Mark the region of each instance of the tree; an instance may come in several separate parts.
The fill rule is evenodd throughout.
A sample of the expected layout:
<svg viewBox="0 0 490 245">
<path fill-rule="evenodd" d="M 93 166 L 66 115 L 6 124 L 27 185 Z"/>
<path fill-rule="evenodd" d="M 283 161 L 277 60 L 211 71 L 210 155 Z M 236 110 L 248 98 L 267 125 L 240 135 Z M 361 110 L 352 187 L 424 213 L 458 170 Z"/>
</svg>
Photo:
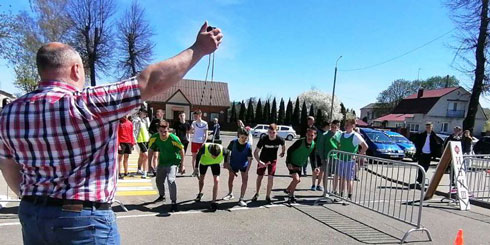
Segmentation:
<svg viewBox="0 0 490 245">
<path fill-rule="evenodd" d="M 282 97 L 280 103 L 279 107 L 278 118 L 277 120 L 279 125 L 286 124 L 284 123 L 285 121 L 285 106 L 283 98 Z"/>
<path fill-rule="evenodd" d="M 295 104 L 295 106 L 293 114 L 291 121 L 292 125 L 296 127 L 299 126 L 300 122 L 300 106 L 299 97 L 297 97 Z"/>
<path fill-rule="evenodd" d="M 264 107 L 263 112 L 263 122 L 267 124 L 271 123 L 270 122 L 270 104 L 269 100 L 267 100 Z"/>
<path fill-rule="evenodd" d="M 277 123 L 277 109 L 276 98 L 274 98 L 272 103 L 271 110 L 271 114 L 270 119 L 271 123 Z"/>
<path fill-rule="evenodd" d="M 343 130 L 345 126 L 345 122 L 347 118 L 347 111 L 343 103 L 340 103 L 341 110 L 340 111 L 342 115 L 341 125 L 340 125 Z"/>
<path fill-rule="evenodd" d="M 289 99 L 288 102 L 286 109 L 285 117 L 284 122 L 285 125 L 291 125 L 292 123 L 293 106 L 291 99 Z"/>
<path fill-rule="evenodd" d="M 248 103 L 247 110 L 247 115 L 246 120 L 249 125 L 250 123 L 250 125 L 255 123 L 254 109 L 253 104 L 253 100 L 251 99 L 250 98 Z"/>
<path fill-rule="evenodd" d="M 316 123 L 318 128 L 322 128 L 321 127 L 325 121 L 326 120 L 324 112 L 320 109 L 317 109 L 316 119 Z"/>
<path fill-rule="evenodd" d="M 144 11 L 136 0 L 133 1 L 130 7 L 124 14 L 117 24 L 118 33 L 117 37 L 118 41 L 119 57 L 118 67 L 123 76 L 123 78 L 135 76 L 140 71 L 150 63 L 155 44 L 149 39 L 154 35 L 148 23 L 144 18 L 145 14 Z"/>
<path fill-rule="evenodd" d="M 262 123 L 264 123 L 263 119 L 263 115 L 262 104 L 261 100 L 259 99 L 257 104 L 255 116 L 255 122 L 259 124 Z"/>
<path fill-rule="evenodd" d="M 238 121 L 237 120 L 236 107 L 235 102 L 233 102 L 231 108 L 230 119 L 230 123 L 234 123 Z"/>
<path fill-rule="evenodd" d="M 320 109 L 326 113 L 326 115 L 330 113 L 332 99 L 330 94 L 325 93 L 319 90 L 314 89 L 305 92 L 299 95 L 300 102 L 301 102 L 305 101 L 307 106 L 309 107 L 313 104 L 315 108 Z M 340 103 L 339 101 L 336 97 L 334 100 L 333 115 L 334 113 L 333 118 L 336 119 L 342 118 L 339 112 L 340 108 Z"/>
<path fill-rule="evenodd" d="M 96 86 L 96 76 L 97 70 L 107 74 L 110 70 L 113 60 L 113 41 L 112 27 L 110 20 L 115 11 L 115 5 L 113 0 L 71 0 L 68 11 L 73 23 L 75 41 L 74 46 L 80 53 L 85 66 L 88 67 L 87 72 L 90 77 L 91 86 Z"/>
<path fill-rule="evenodd" d="M 306 103 L 306 101 L 303 101 L 303 103 L 301 111 L 301 117 L 300 119 L 301 123 L 301 127 L 304 128 L 307 126 L 307 121 L 308 113 Z"/>
<path fill-rule="evenodd" d="M 473 74 L 474 81 L 467 114 L 463 122 L 463 128 L 468 130 L 473 131 L 476 116 L 479 106 L 479 100 L 481 93 L 490 91 L 489 75 L 485 67 L 488 61 L 488 46 L 489 24 L 490 20 L 488 15 L 489 7 L 489 0 L 455 0 L 447 2 L 452 12 L 452 19 L 457 25 L 460 32 L 461 43 L 455 54 L 464 61 L 467 65 L 460 67 L 465 71 Z M 475 62 L 471 61 L 474 56 Z"/>
<path fill-rule="evenodd" d="M 246 109 L 244 101 L 243 100 L 240 104 L 240 107 L 238 119 L 245 123 L 246 121 L 246 117 L 245 112 L 246 114 Z"/>
<path fill-rule="evenodd" d="M 311 104 L 310 107 L 309 114 L 307 115 L 314 117 L 315 117 L 315 112 L 313 104 Z"/>
</svg>

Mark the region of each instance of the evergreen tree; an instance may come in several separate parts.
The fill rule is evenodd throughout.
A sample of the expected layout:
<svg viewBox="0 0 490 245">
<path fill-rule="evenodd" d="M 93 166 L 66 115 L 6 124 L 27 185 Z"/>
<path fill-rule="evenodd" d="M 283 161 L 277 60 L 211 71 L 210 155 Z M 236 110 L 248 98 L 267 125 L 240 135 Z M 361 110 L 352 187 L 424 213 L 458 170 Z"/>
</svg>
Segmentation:
<svg viewBox="0 0 490 245">
<path fill-rule="evenodd" d="M 343 131 L 344 129 L 347 113 L 347 111 L 343 103 L 340 103 L 340 107 L 341 107 L 340 111 L 342 115 L 341 125 L 340 126 Z"/>
<path fill-rule="evenodd" d="M 313 104 L 311 104 L 309 112 L 309 116 L 315 117 L 315 112 Z"/>
<path fill-rule="evenodd" d="M 239 119 L 243 121 L 241 122 L 244 122 L 245 124 L 246 120 L 246 109 L 244 101 L 242 101 L 240 106 L 239 115 Z"/>
<path fill-rule="evenodd" d="M 321 128 L 321 127 L 325 121 L 326 119 L 324 114 L 322 110 L 320 109 L 318 109 L 316 114 L 316 118 L 317 128 Z"/>
<path fill-rule="evenodd" d="M 286 112 L 285 115 L 284 124 L 287 125 L 291 125 L 293 110 L 293 105 L 290 99 L 289 100 L 287 106 Z"/>
<path fill-rule="evenodd" d="M 301 120 L 300 118 L 301 123 L 301 127 L 304 128 L 307 126 L 307 121 L 308 113 L 306 103 L 306 101 L 303 101 L 303 103 L 301 113 Z"/>
<path fill-rule="evenodd" d="M 271 110 L 271 114 L 270 119 L 271 123 L 277 123 L 277 109 L 276 98 L 274 98 L 272 103 Z"/>
<path fill-rule="evenodd" d="M 263 120 L 263 109 L 261 99 L 259 99 L 259 102 L 258 100 L 255 116 L 255 121 L 257 124 L 261 124 L 264 123 Z"/>
<path fill-rule="evenodd" d="M 230 123 L 233 123 L 237 121 L 236 107 L 235 102 L 233 102 L 231 108 L 230 119 Z"/>
<path fill-rule="evenodd" d="M 252 101 L 252 99 L 250 99 L 247 107 L 247 115 L 246 119 L 247 123 L 251 125 L 255 123 L 254 109 Z"/>
<path fill-rule="evenodd" d="M 269 124 L 270 122 L 270 102 L 267 100 L 264 107 L 263 112 L 263 121 L 265 124 Z"/>
<path fill-rule="evenodd" d="M 299 96 L 296 100 L 294 110 L 293 115 L 291 119 L 291 121 L 292 125 L 296 127 L 299 126 L 300 122 L 300 107 Z"/>
<path fill-rule="evenodd" d="M 285 106 L 283 98 L 281 98 L 280 105 L 279 104 L 278 120 L 278 124 L 283 125 L 281 124 L 285 124 Z"/>
</svg>

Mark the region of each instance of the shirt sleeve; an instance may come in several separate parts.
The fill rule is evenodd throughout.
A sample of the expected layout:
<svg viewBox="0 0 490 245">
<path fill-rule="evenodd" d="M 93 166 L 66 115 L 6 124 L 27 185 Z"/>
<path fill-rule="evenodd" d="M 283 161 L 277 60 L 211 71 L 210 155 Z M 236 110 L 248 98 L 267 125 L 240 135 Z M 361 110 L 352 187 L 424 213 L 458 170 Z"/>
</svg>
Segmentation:
<svg viewBox="0 0 490 245">
<path fill-rule="evenodd" d="M 261 149 L 262 148 L 264 144 L 264 140 L 263 137 L 261 138 L 260 138 L 258 142 L 256 147 L 258 148 L 256 149 Z M 265 137 L 267 136 L 263 136 Z"/>
<path fill-rule="evenodd" d="M 131 113 L 132 110 L 138 107 L 142 103 L 140 87 L 136 78 L 135 77 L 121 82 L 105 85 L 85 88 L 79 93 L 78 98 L 82 100 L 93 114 L 110 122 L 115 121 Z"/>
<path fill-rule="evenodd" d="M 172 145 L 176 147 L 180 150 L 182 150 L 184 148 L 183 145 L 178 137 L 174 135 L 171 136 L 172 140 Z"/>
<path fill-rule="evenodd" d="M 355 132 L 354 135 L 353 140 L 353 144 L 358 146 L 359 145 L 363 143 L 364 142 L 365 142 L 361 135 L 359 133 Z"/>
<path fill-rule="evenodd" d="M 230 142 L 227 148 L 228 150 L 232 151 L 234 142 L 233 140 L 231 141 Z"/>
<path fill-rule="evenodd" d="M 230 155 L 231 151 L 227 149 L 223 149 L 223 154 L 225 161 L 227 160 Z"/>
<path fill-rule="evenodd" d="M 157 136 L 156 138 L 154 134 L 150 139 L 148 143 L 149 148 L 153 150 L 157 150 L 158 147 L 156 143 L 155 143 L 157 139 Z"/>
<path fill-rule="evenodd" d="M 303 140 L 305 140 L 306 139 L 302 138 L 298 140 L 292 145 L 287 149 L 286 164 L 290 164 L 293 152 L 301 146 Z"/>
</svg>

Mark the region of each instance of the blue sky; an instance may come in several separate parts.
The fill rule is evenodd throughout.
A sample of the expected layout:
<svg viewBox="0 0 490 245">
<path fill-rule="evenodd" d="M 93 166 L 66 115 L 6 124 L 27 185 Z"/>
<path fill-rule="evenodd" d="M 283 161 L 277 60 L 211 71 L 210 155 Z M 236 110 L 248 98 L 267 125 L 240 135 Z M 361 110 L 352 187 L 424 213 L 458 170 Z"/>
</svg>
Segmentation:
<svg viewBox="0 0 490 245">
<path fill-rule="evenodd" d="M 214 80 L 228 83 L 232 100 L 271 96 L 293 98 L 305 91 L 315 87 L 331 94 L 335 62 L 340 55 L 344 56 L 339 62 L 336 94 L 346 106 L 357 110 L 367 104 L 375 101 L 378 94 L 396 79 L 416 80 L 420 67 L 420 80 L 436 75 L 454 75 L 460 80 L 463 87 L 468 88 L 473 84 L 471 78 L 459 72 L 452 66 L 455 51 L 450 47 L 458 44 L 453 32 L 406 56 L 373 68 L 357 71 L 344 71 L 376 64 L 397 56 L 424 44 L 455 28 L 443 1 L 438 0 L 422 1 L 381 0 L 363 1 L 338 1 L 310 0 L 306 1 L 232 0 L 186 1 L 140 0 L 156 33 L 153 39 L 156 44 L 154 62 L 174 55 L 192 44 L 198 29 L 204 20 L 221 28 L 225 36 L 222 46 L 216 53 L 215 73 Z M 12 92 L 19 92 L 10 83 L 14 78 L 13 71 L 0 61 L 0 89 Z M 186 78 L 204 80 L 207 63 L 206 57 L 191 71 L 187 74 Z M 0 0 L 0 5 L 11 4 L 14 10 L 28 9 L 28 1 L 10 1 Z M 130 4 L 130 0 L 116 1 L 119 14 Z M 483 107 L 490 107 L 490 98 L 481 98 Z M 98 80 L 113 81 L 109 76 Z"/>
</svg>

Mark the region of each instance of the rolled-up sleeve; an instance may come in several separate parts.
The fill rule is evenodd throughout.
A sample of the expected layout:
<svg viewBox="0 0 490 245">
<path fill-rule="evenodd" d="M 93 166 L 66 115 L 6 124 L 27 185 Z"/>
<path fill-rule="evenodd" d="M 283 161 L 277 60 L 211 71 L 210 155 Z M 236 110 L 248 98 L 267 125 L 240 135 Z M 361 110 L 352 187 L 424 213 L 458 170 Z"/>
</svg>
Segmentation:
<svg viewBox="0 0 490 245">
<path fill-rule="evenodd" d="M 94 114 L 109 121 L 117 120 L 131 113 L 132 110 L 141 105 L 142 102 L 140 88 L 136 78 L 132 78 L 127 80 L 106 85 L 85 88 L 80 95 L 87 105 L 88 109 Z"/>
</svg>

